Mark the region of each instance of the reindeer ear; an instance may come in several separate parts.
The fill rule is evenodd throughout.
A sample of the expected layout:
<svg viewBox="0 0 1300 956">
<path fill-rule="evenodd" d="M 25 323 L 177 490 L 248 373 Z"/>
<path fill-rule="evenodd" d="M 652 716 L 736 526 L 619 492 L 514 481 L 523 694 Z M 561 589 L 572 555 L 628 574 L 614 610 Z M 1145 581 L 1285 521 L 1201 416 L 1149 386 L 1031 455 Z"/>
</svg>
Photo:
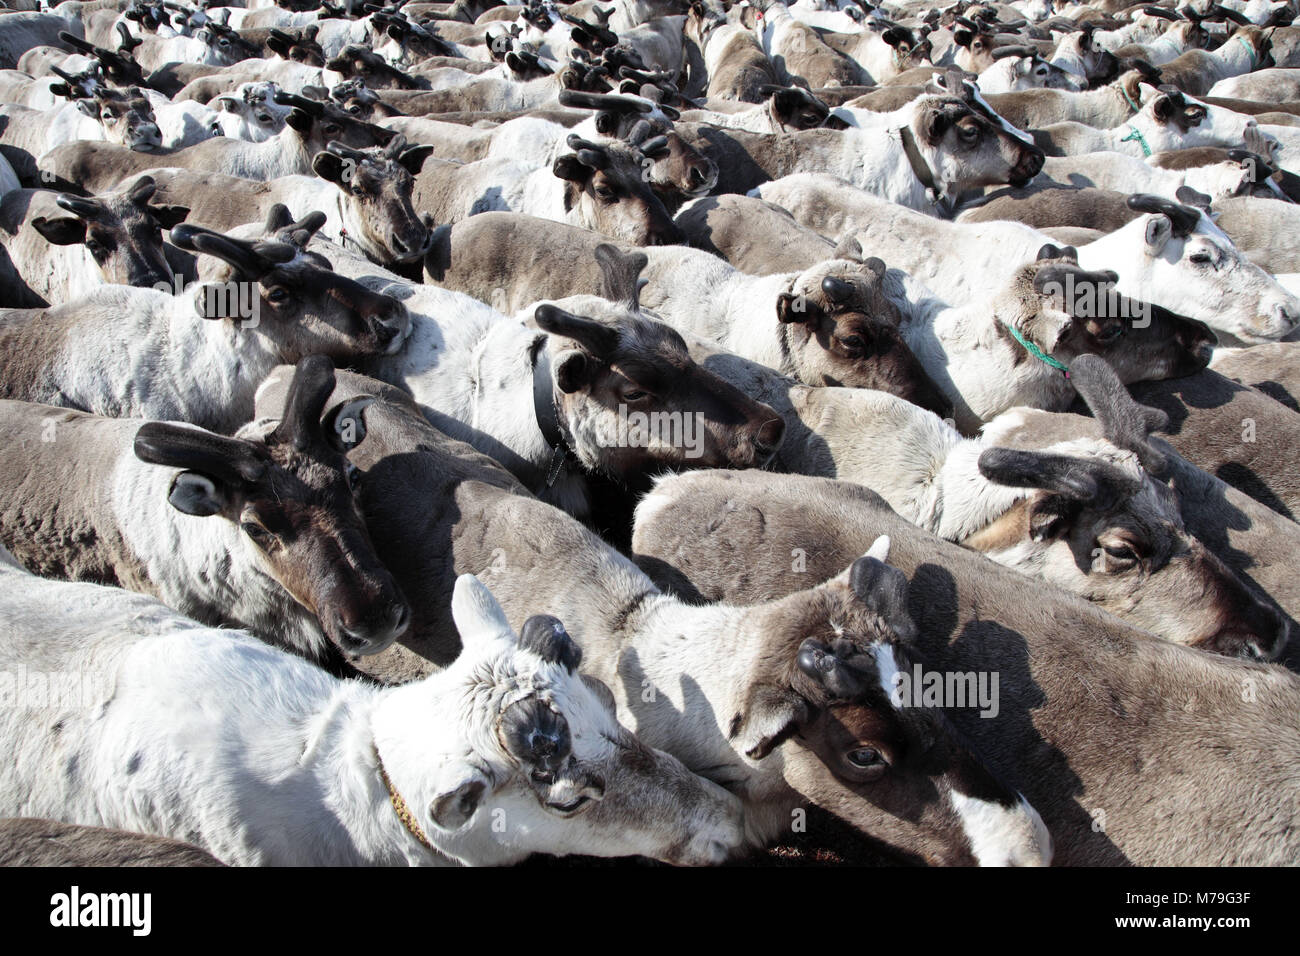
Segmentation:
<svg viewBox="0 0 1300 956">
<path fill-rule="evenodd" d="M 398 158 L 398 163 L 413 175 L 418 175 L 427 160 L 432 154 L 435 148 L 431 145 L 416 145 L 405 148 Z"/>
<path fill-rule="evenodd" d="M 776 312 L 779 321 L 783 323 L 808 323 L 820 315 L 816 307 L 804 295 L 795 295 L 789 291 L 778 294 L 776 305 Z"/>
<path fill-rule="evenodd" d="M 176 476 L 172 483 L 168 496 L 168 501 L 177 511 L 190 516 L 206 517 L 218 514 L 225 510 L 230 500 L 226 489 L 211 477 L 192 471 L 183 471 Z"/>
<path fill-rule="evenodd" d="M 579 161 L 576 155 L 571 154 L 558 157 L 553 164 L 552 171 L 554 175 L 561 179 L 579 183 L 586 182 L 593 174 L 595 170 Z"/>
<path fill-rule="evenodd" d="M 226 319 L 245 320 L 251 319 L 257 307 L 255 298 L 252 303 L 241 301 L 242 295 L 236 290 L 245 288 L 247 284 L 240 282 L 209 282 L 200 284 L 194 290 L 193 299 L 195 310 L 199 317 L 212 320 L 222 320 Z M 253 314 L 244 314 L 245 306 L 252 310 Z"/>
<path fill-rule="evenodd" d="M 334 447 L 341 452 L 345 453 L 356 447 L 364 441 L 366 434 L 364 411 L 375 401 L 375 397 L 367 395 L 357 397 L 341 403 L 329 411 L 322 420 L 322 427 L 327 438 Z"/>
<path fill-rule="evenodd" d="M 758 683 L 751 686 L 742 712 L 733 718 L 729 738 L 740 751 L 752 760 L 759 760 L 767 756 L 811 716 L 810 708 L 806 700 L 789 688 Z"/>
<path fill-rule="evenodd" d="M 149 206 L 149 211 L 162 229 L 168 230 L 186 220 L 191 208 L 179 205 Z"/>
<path fill-rule="evenodd" d="M 510 627 L 503 610 L 489 590 L 473 574 L 463 574 L 457 578 L 452 597 L 452 616 L 464 648 L 469 649 L 475 646 L 483 646 L 501 637 L 513 637 L 514 633 Z"/>
<path fill-rule="evenodd" d="M 321 151 L 312 160 L 312 168 L 316 175 L 325 180 L 346 189 L 348 183 L 355 168 L 355 162 L 327 151 Z"/>
<path fill-rule="evenodd" d="M 571 394 L 585 388 L 590 382 L 591 367 L 586 355 L 582 351 L 574 349 L 562 353 L 557 359 L 554 365 L 553 374 L 557 386 L 564 394 Z"/>
<path fill-rule="evenodd" d="M 832 258 L 841 259 L 857 262 L 863 262 L 863 252 L 859 239 L 850 231 L 846 231 L 840 238 L 832 253 Z"/>
<path fill-rule="evenodd" d="M 1147 224 L 1144 238 L 1147 249 L 1149 255 L 1154 256 L 1159 255 L 1172 236 L 1173 230 L 1173 225 L 1170 219 L 1162 214 L 1151 215 Z"/>
<path fill-rule="evenodd" d="M 286 118 L 286 124 L 303 136 L 307 136 L 311 131 L 313 123 L 313 119 L 311 115 L 300 109 L 295 108 L 291 110 Z"/>
<path fill-rule="evenodd" d="M 439 772 L 434 796 L 429 807 L 429 814 L 436 828 L 449 832 L 461 829 L 472 819 L 485 795 L 489 792 L 492 783 L 480 770 L 467 763 L 457 762 L 451 766 L 444 768 Z"/>
<path fill-rule="evenodd" d="M 1029 507 L 1029 528 L 1031 539 L 1037 542 L 1060 539 L 1068 532 L 1080 510 L 1080 502 L 1059 494 L 1048 493 L 1037 497 Z"/>
<path fill-rule="evenodd" d="M 50 243 L 56 245 L 76 245 L 84 242 L 86 235 L 86 223 L 77 216 L 61 216 L 51 219 L 44 217 L 39 217 L 31 221 L 31 226 Z"/>
</svg>

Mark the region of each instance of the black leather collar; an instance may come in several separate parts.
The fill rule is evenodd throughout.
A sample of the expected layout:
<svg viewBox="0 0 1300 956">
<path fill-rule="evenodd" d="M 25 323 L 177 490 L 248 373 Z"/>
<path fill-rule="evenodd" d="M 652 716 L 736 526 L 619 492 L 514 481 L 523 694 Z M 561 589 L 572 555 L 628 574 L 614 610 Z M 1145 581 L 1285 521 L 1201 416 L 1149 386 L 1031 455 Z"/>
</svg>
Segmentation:
<svg viewBox="0 0 1300 956">
<path fill-rule="evenodd" d="M 552 451 L 542 478 L 543 487 L 550 488 L 569 464 L 577 462 L 561 426 L 554 395 L 555 385 L 551 371 L 549 356 L 545 347 L 547 335 L 539 335 L 530 348 L 533 378 L 533 401 L 535 420 L 547 445 Z"/>
</svg>

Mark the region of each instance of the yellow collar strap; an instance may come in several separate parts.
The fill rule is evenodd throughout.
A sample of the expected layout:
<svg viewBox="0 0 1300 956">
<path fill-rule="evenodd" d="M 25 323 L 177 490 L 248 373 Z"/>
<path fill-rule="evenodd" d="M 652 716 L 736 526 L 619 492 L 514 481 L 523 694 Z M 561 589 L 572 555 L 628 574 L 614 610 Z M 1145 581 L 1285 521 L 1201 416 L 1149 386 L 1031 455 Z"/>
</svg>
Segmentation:
<svg viewBox="0 0 1300 956">
<path fill-rule="evenodd" d="M 440 855 L 428 839 L 405 801 L 392 783 L 385 769 L 376 747 L 375 754 L 378 770 L 389 796 L 391 804 L 398 818 L 417 841 L 432 853 Z"/>
</svg>

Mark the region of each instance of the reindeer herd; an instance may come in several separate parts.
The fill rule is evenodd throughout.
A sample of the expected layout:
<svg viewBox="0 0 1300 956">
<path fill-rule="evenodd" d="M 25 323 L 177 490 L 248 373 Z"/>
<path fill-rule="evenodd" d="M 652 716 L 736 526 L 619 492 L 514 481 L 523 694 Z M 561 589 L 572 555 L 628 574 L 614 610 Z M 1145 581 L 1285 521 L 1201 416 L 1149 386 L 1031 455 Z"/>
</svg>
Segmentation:
<svg viewBox="0 0 1300 956">
<path fill-rule="evenodd" d="M 681 865 L 805 861 L 987 865 L 1300 864 L 1300 525 L 1300 8 L 1291 0 L 920 2 L 709 0 L 250 1 L 249 7 L 151 0 L 5 0 L 0 14 L 0 658 L 0 863 L 509 865 L 532 856 L 641 857 Z"/>
</svg>

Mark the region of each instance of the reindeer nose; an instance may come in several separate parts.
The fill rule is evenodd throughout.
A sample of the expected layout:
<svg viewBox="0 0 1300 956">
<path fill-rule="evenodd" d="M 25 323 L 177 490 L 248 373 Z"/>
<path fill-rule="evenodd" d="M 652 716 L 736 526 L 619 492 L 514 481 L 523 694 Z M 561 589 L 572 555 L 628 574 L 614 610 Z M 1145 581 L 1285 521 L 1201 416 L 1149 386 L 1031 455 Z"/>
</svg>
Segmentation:
<svg viewBox="0 0 1300 956">
<path fill-rule="evenodd" d="M 367 655 L 379 653 L 389 647 L 408 628 L 410 616 L 409 608 L 403 601 L 396 601 L 385 608 L 383 612 L 362 620 L 348 622 L 341 613 L 336 615 L 336 622 L 339 630 L 347 639 L 349 653 Z"/>
<path fill-rule="evenodd" d="M 400 603 L 395 606 L 391 615 L 391 624 L 392 630 L 395 636 L 399 636 L 405 632 L 409 624 L 410 616 L 410 611 L 408 606 L 404 603 Z"/>
<path fill-rule="evenodd" d="M 1290 312 L 1284 303 L 1276 303 L 1271 310 L 1271 317 L 1276 328 L 1284 334 L 1288 333 L 1295 328 L 1297 321 L 1297 316 Z"/>
</svg>

